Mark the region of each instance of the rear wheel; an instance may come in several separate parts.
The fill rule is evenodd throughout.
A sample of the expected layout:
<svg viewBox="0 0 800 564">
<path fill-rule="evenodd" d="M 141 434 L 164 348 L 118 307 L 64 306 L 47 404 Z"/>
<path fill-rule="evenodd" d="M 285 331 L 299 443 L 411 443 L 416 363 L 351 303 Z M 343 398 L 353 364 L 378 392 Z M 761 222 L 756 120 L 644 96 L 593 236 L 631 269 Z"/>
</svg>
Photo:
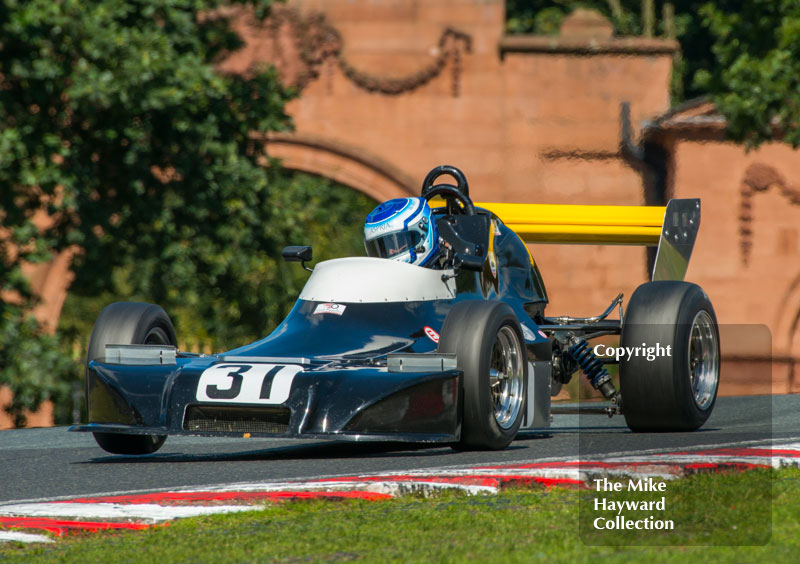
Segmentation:
<svg viewBox="0 0 800 564">
<path fill-rule="evenodd" d="M 450 311 L 442 328 L 438 351 L 442 353 L 453 353 L 457 355 L 458 368 L 463 371 L 463 407 L 461 440 L 457 448 L 468 449 L 502 449 L 512 442 L 522 422 L 526 396 L 527 374 L 527 353 L 517 317 L 509 306 L 501 302 L 468 301 L 459 303 Z"/>
<path fill-rule="evenodd" d="M 90 395 L 88 373 L 88 363 L 93 360 L 103 360 L 105 356 L 105 344 L 145 344 L 178 346 L 173 325 L 169 317 L 161 307 L 152 304 L 129 302 L 119 302 L 107 306 L 101 313 L 95 323 L 89 342 L 87 357 L 87 387 L 86 391 L 87 407 L 91 417 Z M 134 435 L 93 432 L 97 444 L 104 450 L 114 454 L 127 454 L 136 455 L 153 453 L 161 447 L 166 439 L 165 435 Z"/>
<path fill-rule="evenodd" d="M 712 304 L 703 290 L 695 284 L 675 281 L 659 281 L 641 285 L 634 293 L 629 304 L 622 332 L 621 346 L 629 348 L 661 346 L 660 354 L 651 360 L 642 355 L 620 360 L 620 382 L 623 401 L 623 411 L 628 427 L 634 431 L 688 431 L 697 429 L 704 424 L 712 412 L 716 400 L 720 368 L 720 350 L 718 326 Z"/>
</svg>

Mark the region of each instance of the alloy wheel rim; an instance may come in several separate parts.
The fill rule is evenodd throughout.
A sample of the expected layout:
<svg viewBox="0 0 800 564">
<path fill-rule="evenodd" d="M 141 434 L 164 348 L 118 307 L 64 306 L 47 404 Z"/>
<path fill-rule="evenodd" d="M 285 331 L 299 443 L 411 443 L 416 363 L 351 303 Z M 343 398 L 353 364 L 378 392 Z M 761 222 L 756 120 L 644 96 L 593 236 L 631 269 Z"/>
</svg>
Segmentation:
<svg viewBox="0 0 800 564">
<path fill-rule="evenodd" d="M 719 377 L 719 354 L 716 331 L 713 320 L 707 311 L 701 310 L 696 315 L 691 326 L 688 358 L 690 379 L 693 397 L 698 409 L 707 410 L 715 398 Z"/>
<path fill-rule="evenodd" d="M 524 361 L 518 336 L 511 326 L 505 325 L 498 331 L 492 350 L 489 377 L 490 388 L 493 405 L 493 411 L 496 422 L 503 429 L 509 429 L 514 425 L 522 405 L 524 385 Z"/>
</svg>

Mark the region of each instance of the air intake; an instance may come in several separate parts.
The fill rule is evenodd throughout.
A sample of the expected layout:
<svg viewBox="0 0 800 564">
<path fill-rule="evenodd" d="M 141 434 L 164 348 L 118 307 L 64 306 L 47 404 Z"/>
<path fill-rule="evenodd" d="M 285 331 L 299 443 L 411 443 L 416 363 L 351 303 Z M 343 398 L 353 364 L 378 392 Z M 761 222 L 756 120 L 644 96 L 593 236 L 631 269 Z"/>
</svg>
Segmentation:
<svg viewBox="0 0 800 564">
<path fill-rule="evenodd" d="M 183 424 L 184 430 L 199 432 L 222 432 L 276 434 L 283 434 L 287 432 L 290 416 L 290 409 L 281 407 L 242 407 L 220 406 L 189 406 L 186 411 Z"/>
</svg>

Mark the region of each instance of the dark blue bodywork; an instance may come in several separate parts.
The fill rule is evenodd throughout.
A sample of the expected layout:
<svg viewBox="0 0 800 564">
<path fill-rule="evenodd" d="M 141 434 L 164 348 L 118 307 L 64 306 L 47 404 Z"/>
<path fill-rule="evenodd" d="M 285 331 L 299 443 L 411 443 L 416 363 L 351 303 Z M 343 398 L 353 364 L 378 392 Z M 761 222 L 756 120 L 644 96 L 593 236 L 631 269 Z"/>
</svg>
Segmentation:
<svg viewBox="0 0 800 564">
<path fill-rule="evenodd" d="M 89 425 L 74 426 L 70 430 L 159 435 L 176 434 L 406 440 L 424 442 L 452 442 L 460 439 L 461 372 L 455 369 L 420 372 L 390 372 L 387 368 L 387 353 L 427 354 L 436 351 L 435 333 L 440 331 L 448 313 L 455 303 L 465 300 L 500 300 L 512 306 L 522 324 L 530 361 L 551 361 L 550 341 L 539 331 L 535 320 L 543 314 L 547 299 L 543 282 L 525 243 L 496 217 L 483 209 L 472 217 L 446 217 L 444 209 L 436 209 L 440 221 L 450 221 L 455 231 L 484 255 L 482 271 L 456 270 L 456 295 L 451 299 L 380 303 L 347 303 L 344 315 L 314 315 L 320 302 L 299 299 L 285 320 L 266 338 L 225 353 L 210 355 L 178 353 L 175 365 L 132 365 L 90 362 L 87 372 Z M 287 365 L 295 371 L 287 399 L 277 404 L 250 402 L 213 403 L 199 400 L 202 374 L 215 367 L 228 372 L 232 386 L 239 385 L 234 378 L 269 365 L 277 367 L 264 375 L 264 386 Z M 202 393 L 234 394 L 211 387 Z"/>
</svg>

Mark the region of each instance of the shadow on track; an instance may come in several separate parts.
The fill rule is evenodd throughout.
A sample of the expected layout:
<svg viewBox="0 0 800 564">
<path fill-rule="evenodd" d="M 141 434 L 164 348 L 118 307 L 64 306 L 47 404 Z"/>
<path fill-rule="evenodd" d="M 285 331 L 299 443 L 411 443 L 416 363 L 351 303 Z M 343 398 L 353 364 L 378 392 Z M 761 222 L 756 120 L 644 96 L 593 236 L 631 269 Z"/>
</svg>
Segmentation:
<svg viewBox="0 0 800 564">
<path fill-rule="evenodd" d="M 404 443 L 390 442 L 369 442 L 355 443 L 336 441 L 319 443 L 294 445 L 236 452 L 193 453 L 185 452 L 165 452 L 142 456 L 110 455 L 72 463 L 93 465 L 104 464 L 137 464 L 182 463 L 268 461 L 289 460 L 329 460 L 366 458 L 385 459 L 413 457 L 425 458 L 451 454 L 456 455 L 458 451 L 445 444 Z M 526 433 L 519 434 L 516 440 L 523 441 L 546 437 L 549 433 Z M 505 451 L 525 450 L 525 446 L 512 443 Z M 202 443 L 195 443 L 192 447 L 196 448 Z"/>
<path fill-rule="evenodd" d="M 393 443 L 389 442 L 359 443 L 326 442 L 306 445 L 295 445 L 239 452 L 213 453 L 165 453 L 140 456 L 111 455 L 74 463 L 94 465 L 99 464 L 138 463 L 147 464 L 170 463 L 230 462 L 257 461 L 300 460 L 367 458 L 424 457 L 438 456 L 452 451 L 449 446 L 438 444 Z"/>
</svg>

